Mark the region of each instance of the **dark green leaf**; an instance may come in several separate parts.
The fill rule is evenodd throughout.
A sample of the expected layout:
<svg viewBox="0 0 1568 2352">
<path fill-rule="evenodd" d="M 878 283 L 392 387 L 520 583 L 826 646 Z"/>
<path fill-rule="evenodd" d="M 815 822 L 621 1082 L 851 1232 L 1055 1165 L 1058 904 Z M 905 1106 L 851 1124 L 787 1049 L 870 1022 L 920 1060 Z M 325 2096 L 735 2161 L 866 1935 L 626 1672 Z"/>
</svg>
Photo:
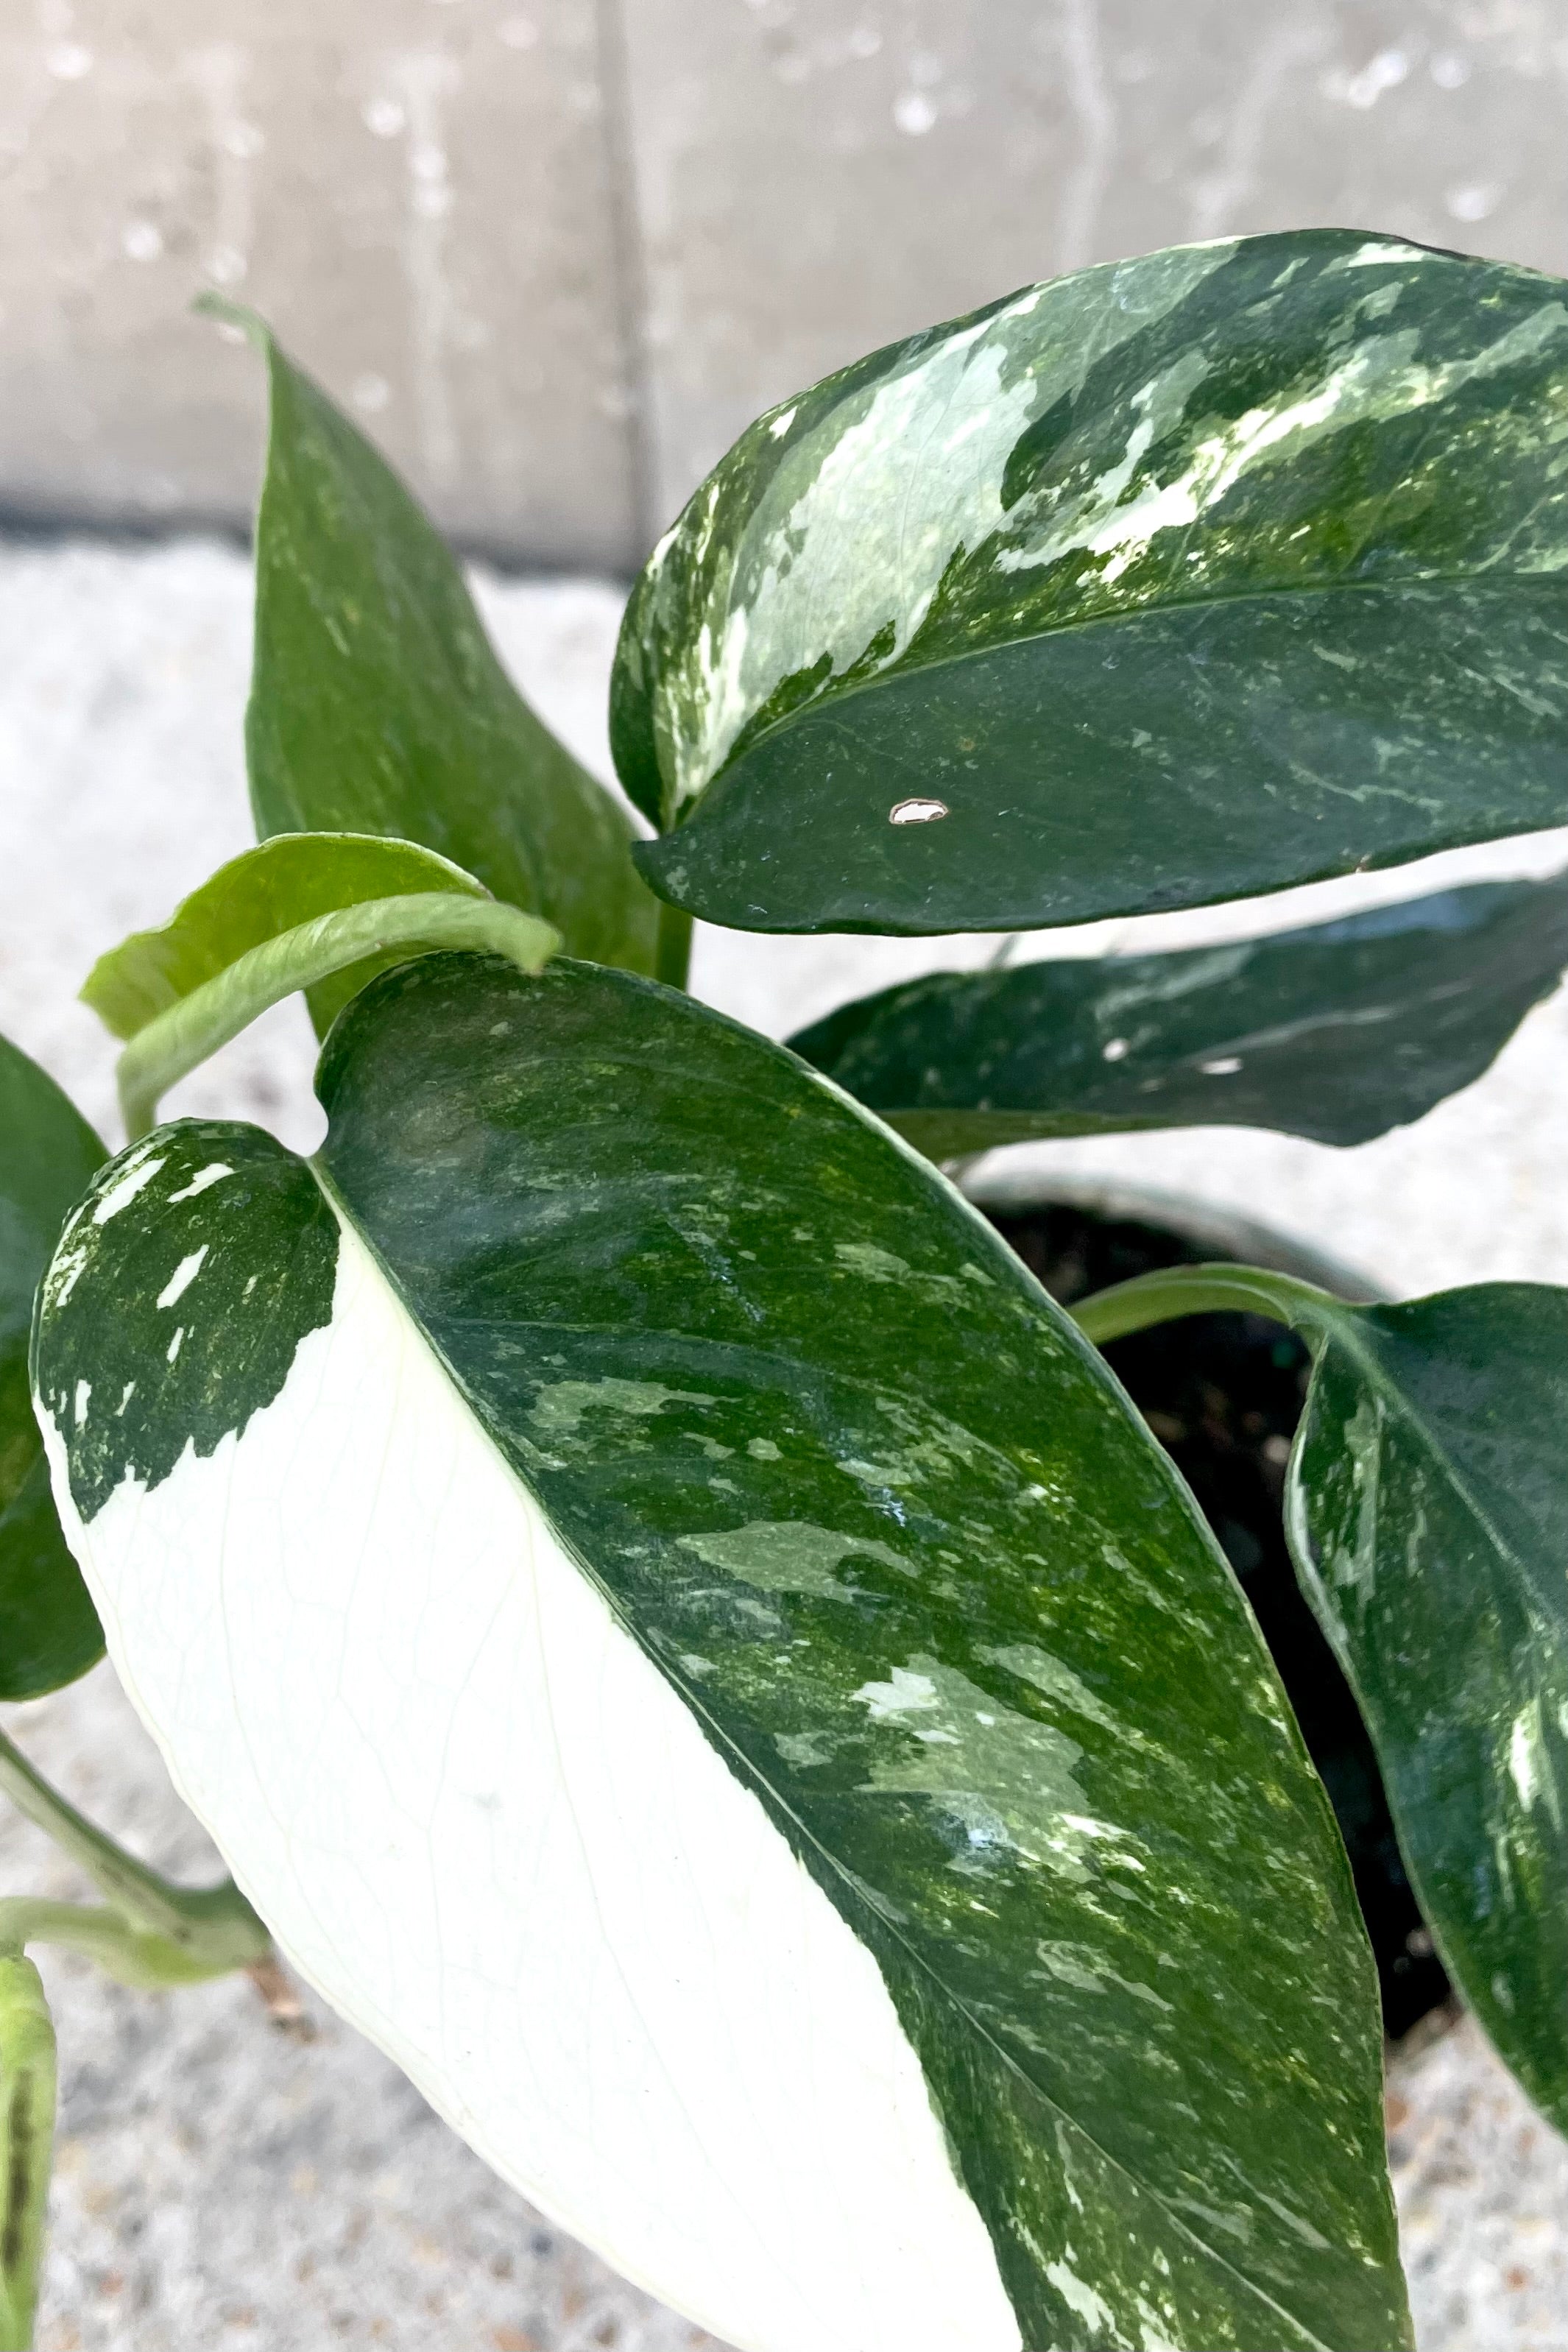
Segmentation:
<svg viewBox="0 0 1568 2352">
<path fill-rule="evenodd" d="M 1164 954 L 1031 963 L 1013 970 L 931 974 L 843 1007 L 789 1043 L 934 1160 L 1030 1139 L 1120 1129 L 1224 1124 L 1275 1129 L 1340 1146 L 1357 1144 L 1415 1118 L 1480 1076 L 1530 1008 L 1553 991 L 1568 958 L 1568 876 L 1546 881 L 1473 886 L 1267 938 Z"/>
<path fill-rule="evenodd" d="M 658 909 L 629 864 L 631 828 L 613 799 L 551 733 L 512 686 L 489 645 L 458 565 L 424 513 L 368 442 L 249 315 L 208 304 L 246 322 L 266 352 L 271 401 L 267 469 L 258 517 L 255 665 L 246 737 L 258 834 L 314 831 L 386 835 L 424 844 L 476 876 L 498 898 L 552 922 L 574 953 L 645 971 L 653 970 Z"/>
<path fill-rule="evenodd" d="M 760 419 L 705 483 L 642 574 L 624 626 L 613 696 L 615 755 L 627 788 L 668 835 L 637 854 L 661 893 L 709 919 L 752 929 L 924 932 L 1057 924 L 1241 896 L 1568 818 L 1568 310 L 1560 280 L 1356 232 L 1313 230 L 1184 247 L 1070 276 L 872 355 Z"/>
<path fill-rule="evenodd" d="M 79 993 L 115 1036 L 128 1040 L 191 993 L 217 978 L 248 951 L 322 915 L 366 901 L 446 891 L 483 898 L 489 894 L 471 875 L 416 843 L 361 835 L 308 833 L 281 835 L 231 860 L 182 902 L 166 925 L 133 934 L 99 959 Z M 401 957 L 394 954 L 365 960 L 312 988 L 310 998 L 319 1034 L 322 1035 L 339 1009 L 375 973 Z"/>
<path fill-rule="evenodd" d="M 60 1531 L 28 1387 L 27 1353 L 35 1292 L 67 1214 L 105 1157 L 102 1145 L 54 1082 L 15 1046 L 0 1037 L 0 1700 L 36 1696 L 77 1678 L 103 1654 L 99 1620 Z"/>
<path fill-rule="evenodd" d="M 1568 1291 L 1521 1284 L 1486 1284 L 1395 1307 L 1339 1310 L 1323 1337 L 1289 1486 L 1289 1528 L 1304 1586 L 1355 1690 L 1379 1755 L 1413 1884 L 1452 1975 L 1528 2092 L 1560 2129 L 1568 2129 Z"/>
<path fill-rule="evenodd" d="M 830 2339 L 1035 2347 L 1393 2347 L 1408 2341 L 1383 2165 L 1374 1983 L 1332 1821 L 1241 1593 L 1184 1489 L 1104 1368 L 1000 1241 L 940 1177 L 789 1055 L 668 990 L 577 963 L 527 980 L 497 962 L 431 956 L 378 978 L 333 1028 L 319 1082 L 331 1129 L 309 1169 L 250 1129 L 165 1127 L 118 1162 L 63 1238 L 47 1287 L 37 1361 L 40 1406 L 115 1650 L 194 1801 L 285 1947 L 514 2181 L 717 2333 L 772 2352 Z"/>
<path fill-rule="evenodd" d="M 1268 1272 L 1211 1266 L 1178 1270 L 1122 1286 L 1078 1310 L 1083 1328 L 1102 1340 L 1175 1314 L 1246 1305 L 1294 1324 L 1314 1351 L 1314 1372 L 1287 1486 L 1287 1527 L 1303 1588 L 1353 1687 L 1380 1759 L 1405 1863 L 1448 1969 L 1526 2089 L 1559 2127 L 1568 2127 L 1568 1290 L 1521 1284 L 1482 1284 L 1395 1306 L 1352 1306 Z"/>
</svg>

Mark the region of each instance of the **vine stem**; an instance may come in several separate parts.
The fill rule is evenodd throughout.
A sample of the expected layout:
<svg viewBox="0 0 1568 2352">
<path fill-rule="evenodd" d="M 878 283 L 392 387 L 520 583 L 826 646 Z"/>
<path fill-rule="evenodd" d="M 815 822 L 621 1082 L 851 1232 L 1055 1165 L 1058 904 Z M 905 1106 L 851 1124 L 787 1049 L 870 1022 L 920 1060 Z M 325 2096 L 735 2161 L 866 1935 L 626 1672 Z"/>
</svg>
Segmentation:
<svg viewBox="0 0 1568 2352">
<path fill-rule="evenodd" d="M 1299 1329 L 1313 1328 L 1340 1305 L 1330 1293 L 1291 1276 L 1259 1268 L 1221 1263 L 1178 1266 L 1150 1273 L 1106 1289 L 1069 1309 L 1073 1321 L 1099 1347 L 1149 1327 L 1190 1315 L 1224 1311 L 1253 1312 Z"/>
<path fill-rule="evenodd" d="M 665 985 L 684 991 L 688 987 L 693 922 L 691 915 L 661 900 L 659 907 L 656 952 L 656 978 Z"/>
<path fill-rule="evenodd" d="M 112 1906 L 108 1913 L 20 1899 L 0 1905 L 0 1935 L 14 1941 L 62 1942 L 96 1958 L 108 1953 L 143 1973 L 126 1981 L 176 1983 L 255 1965 L 273 1956 L 268 1932 L 231 1879 L 207 1888 L 186 1888 L 171 1882 L 126 1852 L 53 1789 L 5 1735 L 0 1731 L 0 1790 L 91 1877 Z M 16 1922 L 26 1919 L 26 1935 L 18 1935 Z"/>
</svg>

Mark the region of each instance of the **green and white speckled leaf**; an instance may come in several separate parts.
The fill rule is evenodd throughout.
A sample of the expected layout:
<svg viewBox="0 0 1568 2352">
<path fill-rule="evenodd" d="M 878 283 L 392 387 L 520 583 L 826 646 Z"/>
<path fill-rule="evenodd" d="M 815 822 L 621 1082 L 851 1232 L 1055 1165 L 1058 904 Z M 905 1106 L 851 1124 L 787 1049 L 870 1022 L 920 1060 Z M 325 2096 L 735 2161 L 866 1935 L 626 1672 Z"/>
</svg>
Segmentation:
<svg viewBox="0 0 1568 2352">
<path fill-rule="evenodd" d="M 1412 1880 L 1451 1974 L 1526 2090 L 1560 2129 L 1568 2130 L 1568 1290 L 1495 1283 L 1445 1293 L 1405 1306 L 1342 1309 L 1324 1332 L 1288 1487 L 1288 1529 L 1305 1590 L 1354 1687 L 1379 1756 Z"/>
<path fill-rule="evenodd" d="M 708 919 L 752 929 L 928 932 L 1056 924 L 1240 896 L 1568 818 L 1568 297 L 1562 280 L 1356 232 L 1312 230 L 1172 249 L 1048 283 L 871 355 L 759 419 L 708 479 L 648 562 L 627 609 L 613 692 L 615 756 L 628 791 L 668 835 L 636 854 L 661 894 Z"/>
<path fill-rule="evenodd" d="M 363 835 L 293 833 L 278 835 L 230 861 L 184 900 L 164 926 L 132 935 L 99 959 L 79 993 L 115 1036 L 128 1040 L 195 991 L 217 978 L 246 952 L 317 918 L 352 905 L 407 894 L 452 893 L 483 898 L 490 895 L 473 876 L 416 843 Z M 369 959 L 311 989 L 310 1002 L 319 1034 L 323 1034 L 339 1009 L 378 971 L 400 957 Z"/>
<path fill-rule="evenodd" d="M 122 1675 L 188 1799 L 301 1972 L 386 2050 L 502 2175 L 635 2277 L 735 2345 L 760 2352 L 1042 2352 L 1042 2347 L 1396 2347 L 1409 2341 L 1382 2152 L 1376 1990 L 1333 1822 L 1240 1591 L 1185 1491 L 1092 1349 L 944 1180 L 794 1056 L 668 990 L 564 961 L 531 981 L 494 961 L 437 955 L 376 979 L 335 1024 L 318 1078 L 331 1132 L 309 1166 L 249 1128 L 180 1122 L 115 1161 L 60 1242 L 40 1313 L 35 1372 L 59 1486 Z"/>
<path fill-rule="evenodd" d="M 258 835 L 300 831 L 384 835 L 423 844 L 477 877 L 496 898 L 550 921 L 575 954 L 639 971 L 653 970 L 659 909 L 630 864 L 631 827 L 618 804 L 565 749 L 517 691 L 493 652 L 458 564 L 422 509 L 363 436 L 285 354 L 260 321 L 214 297 L 202 306 L 240 320 L 265 353 L 271 402 L 267 467 L 258 516 L 255 661 L 246 732 L 251 795 Z"/>
<path fill-rule="evenodd" d="M 1482 1074 L 1529 1010 L 1554 989 L 1568 958 L 1568 876 L 1544 882 L 1478 885 L 1270 937 L 1164 954 L 1037 962 L 1009 970 L 929 974 L 846 1006 L 791 1039 L 790 1045 L 935 1160 L 1034 1139 L 1128 1129 L 1222 1124 L 1276 1129 L 1334 1145 L 1355 1145 L 1417 1118 Z"/>
<path fill-rule="evenodd" d="M 1314 1371 L 1286 1486 L 1287 1529 L 1302 1586 L 1353 1687 L 1379 1756 L 1405 1864 L 1450 1973 L 1527 2091 L 1561 2129 L 1568 2124 L 1568 1289 L 1522 1284 L 1481 1284 L 1398 1305 L 1353 1306 L 1257 1268 L 1184 1267 L 1120 1286 L 1078 1310 L 1084 1328 L 1102 1340 L 1172 1315 L 1247 1306 L 1292 1323 L 1313 1350 Z"/>
<path fill-rule="evenodd" d="M 106 1157 L 103 1145 L 51 1078 L 16 1047 L 0 1036 L 0 1700 L 37 1696 L 76 1679 L 102 1655 L 103 1641 L 95 1611 L 61 1531 L 28 1384 L 27 1354 L 36 1289 L 68 1214 Z"/>
</svg>

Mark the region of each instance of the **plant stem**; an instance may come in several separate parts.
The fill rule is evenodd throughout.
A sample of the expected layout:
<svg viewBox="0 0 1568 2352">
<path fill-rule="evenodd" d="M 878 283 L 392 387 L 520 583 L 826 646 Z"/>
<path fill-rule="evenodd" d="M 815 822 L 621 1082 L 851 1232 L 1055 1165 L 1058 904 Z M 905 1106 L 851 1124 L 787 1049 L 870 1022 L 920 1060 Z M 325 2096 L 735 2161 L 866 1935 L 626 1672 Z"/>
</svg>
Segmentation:
<svg viewBox="0 0 1568 2352">
<path fill-rule="evenodd" d="M 126 1852 L 82 1815 L 42 1778 L 5 1735 L 0 1731 L 0 1788 L 29 1820 L 45 1831 L 95 1881 L 132 1935 L 173 1950 L 198 1978 L 247 1966 L 271 1956 L 270 1938 L 259 1919 L 231 1880 L 210 1888 L 186 1889 L 167 1880 Z M 35 1905 L 32 1909 L 64 1915 L 76 1906 Z M 143 1955 L 149 1967 L 164 1965 L 156 1950 Z M 34 1928 L 35 1940 L 63 1940 Z"/>
<path fill-rule="evenodd" d="M 56 2108 L 56 2044 L 52 2021 L 37 1968 L 0 1929 L 0 2352 L 32 2352 L 39 2272 L 46 2231 Z"/>
<path fill-rule="evenodd" d="M 136 1990 L 153 1990 L 189 1985 L 234 1971 L 230 1959 L 205 1958 L 163 1937 L 131 1926 L 120 1913 L 110 1908 L 26 1897 L 0 1899 L 0 1947 L 44 1944 L 67 1949 L 93 1961 L 111 1979 Z"/>
<path fill-rule="evenodd" d="M 151 1021 L 128 1043 L 118 1063 L 118 1081 L 128 1140 L 136 1141 L 154 1125 L 159 1097 L 279 1000 L 389 948 L 456 948 L 500 954 L 531 974 L 540 971 L 561 946 L 559 933 L 538 919 L 496 900 L 435 891 L 363 902 L 318 917 L 258 945 Z"/>
<path fill-rule="evenodd" d="M 1293 1277 L 1262 1269 L 1221 1263 L 1178 1266 L 1152 1273 L 1108 1288 L 1068 1311 L 1088 1339 L 1100 1346 L 1139 1330 L 1185 1316 L 1220 1311 L 1253 1312 L 1295 1328 L 1312 1327 L 1339 1304 L 1326 1292 Z"/>
<path fill-rule="evenodd" d="M 661 901 L 659 908 L 656 957 L 656 978 L 665 985 L 682 990 L 688 987 L 693 918 L 688 913 Z"/>
</svg>

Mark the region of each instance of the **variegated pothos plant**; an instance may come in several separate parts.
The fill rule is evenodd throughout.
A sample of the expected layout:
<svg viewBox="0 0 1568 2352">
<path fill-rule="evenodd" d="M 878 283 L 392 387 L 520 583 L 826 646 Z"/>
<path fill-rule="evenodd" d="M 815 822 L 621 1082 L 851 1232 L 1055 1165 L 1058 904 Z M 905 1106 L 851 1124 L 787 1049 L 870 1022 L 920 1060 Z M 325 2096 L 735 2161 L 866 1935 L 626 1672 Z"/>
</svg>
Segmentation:
<svg viewBox="0 0 1568 2352">
<path fill-rule="evenodd" d="M 616 762 L 649 839 L 547 733 L 500 670 L 451 559 L 380 458 L 254 321 L 272 394 L 247 745 L 259 845 L 99 963 L 83 992 L 119 1037 L 129 1147 L 114 1160 L 14 1048 L 0 1060 L 0 1696 L 52 1689 L 110 1654 L 235 1881 L 192 1894 L 125 1857 L 0 1744 L 0 1779 L 99 1878 L 103 1906 L 0 1906 L 0 2048 L 10 2149 L 3 2342 L 29 2342 L 54 2059 L 28 1941 L 70 1941 L 135 1982 L 170 1982 L 283 1953 L 510 2182 L 662 2297 L 753 2352 L 1380 2351 L 1410 2342 L 1382 2147 L 1376 1989 L 1335 1823 L 1242 1591 L 1189 1494 L 1095 1348 L 1160 1319 L 1237 1305 L 1295 1328 L 1314 1364 L 1285 1500 L 1295 1565 L 1376 1743 L 1408 1869 L 1451 1976 L 1544 2116 L 1568 2121 L 1568 1293 L 1517 1283 L 1365 1306 L 1247 1266 L 1182 1268 L 1058 1309 L 938 1164 L 1029 1138 L 1228 1120 L 1353 1144 L 1474 1079 L 1568 961 L 1568 881 L 1480 886 L 1210 950 L 941 973 L 847 1007 L 781 1047 L 683 992 L 690 918 L 765 931 L 994 932 L 1214 901 L 1568 820 L 1568 303 L 1555 280 L 1367 235 L 1311 232 L 1193 247 L 1079 273 L 872 354 L 758 420 L 660 541 L 629 603 L 611 695 Z M 161 1093 L 273 1000 L 304 987 L 319 1025 L 327 1141 L 309 1161 L 244 1124 L 154 1120 Z"/>
</svg>

